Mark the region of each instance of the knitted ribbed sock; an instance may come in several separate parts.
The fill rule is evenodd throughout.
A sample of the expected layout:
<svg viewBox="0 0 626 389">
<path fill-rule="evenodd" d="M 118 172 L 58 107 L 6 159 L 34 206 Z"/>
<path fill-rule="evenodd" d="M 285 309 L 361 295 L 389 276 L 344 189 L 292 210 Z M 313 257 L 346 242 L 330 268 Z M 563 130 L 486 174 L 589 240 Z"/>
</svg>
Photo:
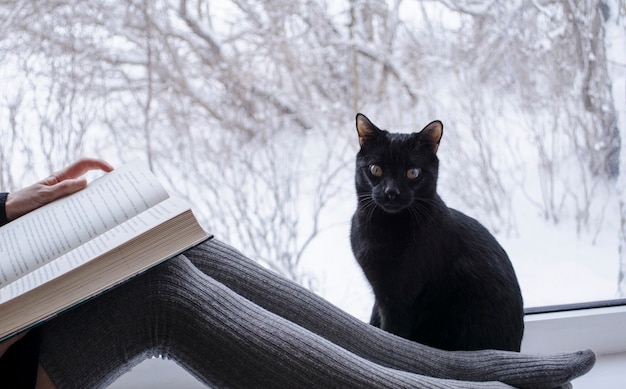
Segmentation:
<svg viewBox="0 0 626 389">
<path fill-rule="evenodd" d="M 210 387 L 221 388 L 502 388 L 509 386 L 497 382 L 471 383 L 427 377 L 381 366 L 358 356 L 299 326 L 258 306 L 200 271 L 185 256 L 179 256 L 65 313 L 43 325 L 40 361 L 59 389 L 72 388 L 103 388 L 140 361 L 150 356 L 161 355 L 171 358 Z"/>
<path fill-rule="evenodd" d="M 439 350 L 402 339 L 360 321 L 307 290 L 261 267 L 229 246 L 214 239 L 187 251 L 186 255 L 200 270 L 224 284 L 239 294 L 272 312 L 302 326 L 343 347 L 367 359 L 382 365 L 430 376 L 471 381 L 501 381 L 520 388 L 553 388 L 561 386 L 589 371 L 595 362 L 595 355 L 591 350 L 551 355 L 535 355 L 503 351 L 488 350 L 473 352 L 452 352 Z"/>
</svg>

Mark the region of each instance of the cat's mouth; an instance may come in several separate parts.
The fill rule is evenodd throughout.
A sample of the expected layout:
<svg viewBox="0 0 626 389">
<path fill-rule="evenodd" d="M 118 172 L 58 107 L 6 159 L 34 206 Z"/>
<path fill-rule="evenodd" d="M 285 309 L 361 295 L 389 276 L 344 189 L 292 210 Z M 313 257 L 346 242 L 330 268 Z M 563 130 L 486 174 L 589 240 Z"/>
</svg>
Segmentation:
<svg viewBox="0 0 626 389">
<path fill-rule="evenodd" d="M 405 211 L 409 205 L 405 202 L 397 199 L 391 200 L 385 198 L 383 199 L 374 199 L 379 208 L 380 208 L 387 213 L 396 214 Z"/>
</svg>

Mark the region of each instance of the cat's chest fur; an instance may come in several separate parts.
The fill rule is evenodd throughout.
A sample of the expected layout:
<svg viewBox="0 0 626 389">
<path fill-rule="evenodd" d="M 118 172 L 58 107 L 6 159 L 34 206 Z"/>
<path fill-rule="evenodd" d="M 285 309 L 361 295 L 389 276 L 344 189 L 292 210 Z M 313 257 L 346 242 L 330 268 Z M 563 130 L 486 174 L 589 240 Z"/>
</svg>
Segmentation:
<svg viewBox="0 0 626 389">
<path fill-rule="evenodd" d="M 374 292 L 375 302 L 370 323 L 400 336 L 443 349 L 465 350 L 491 348 L 519 351 L 523 330 L 523 307 L 520 289 L 512 266 L 505 252 L 495 239 L 478 221 L 446 206 L 436 192 L 438 161 L 436 154 L 442 132 L 441 122 L 433 122 L 418 134 L 391 134 L 376 127 L 362 115 L 357 115 L 357 128 L 361 149 L 357 155 L 355 177 L 357 197 L 357 208 L 352 218 L 351 239 L 352 250 Z"/>
<path fill-rule="evenodd" d="M 378 295 L 386 294 L 390 295 L 394 294 L 398 297 L 414 297 L 435 272 L 441 271 L 443 263 L 436 258 L 439 251 L 438 243 L 429 238 L 429 231 L 439 227 L 430 222 L 422 226 L 416 225 L 408 215 L 380 215 L 374 216 L 369 213 L 367 209 L 358 209 L 355 213 L 352 221 L 351 242 L 353 253 L 368 280 Z"/>
</svg>

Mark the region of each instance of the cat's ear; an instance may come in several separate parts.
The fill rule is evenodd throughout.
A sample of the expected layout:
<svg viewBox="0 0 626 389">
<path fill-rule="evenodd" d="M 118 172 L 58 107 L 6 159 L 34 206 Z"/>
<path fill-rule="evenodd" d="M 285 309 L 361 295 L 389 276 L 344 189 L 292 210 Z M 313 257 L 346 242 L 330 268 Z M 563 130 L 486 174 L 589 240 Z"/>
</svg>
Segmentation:
<svg viewBox="0 0 626 389">
<path fill-rule="evenodd" d="M 359 144 L 361 147 L 370 139 L 374 137 L 378 134 L 380 130 L 364 115 L 359 112 L 356 116 L 356 127 L 358 135 L 359 140 Z"/>
<path fill-rule="evenodd" d="M 420 133 L 424 139 L 425 138 L 426 142 L 432 145 L 432 151 L 436 154 L 443 132 L 443 125 L 441 121 L 435 120 L 427 125 Z"/>
</svg>

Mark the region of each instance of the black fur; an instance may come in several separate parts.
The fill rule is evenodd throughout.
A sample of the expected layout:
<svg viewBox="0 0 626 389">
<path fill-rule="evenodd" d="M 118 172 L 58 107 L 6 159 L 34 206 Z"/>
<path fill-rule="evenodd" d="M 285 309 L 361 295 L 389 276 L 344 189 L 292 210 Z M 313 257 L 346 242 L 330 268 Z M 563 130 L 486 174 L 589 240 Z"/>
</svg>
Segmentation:
<svg viewBox="0 0 626 389">
<path fill-rule="evenodd" d="M 361 114 L 356 119 L 361 148 L 357 155 L 355 178 L 358 201 L 357 209 L 352 219 L 351 242 L 354 254 L 374 292 L 375 302 L 370 323 L 391 333 L 441 349 L 458 350 L 497 349 L 519 351 L 523 332 L 523 302 L 515 273 L 506 253 L 491 234 L 477 221 L 445 205 L 437 193 L 438 163 L 436 152 L 444 129 L 440 121 L 432 122 L 419 133 L 407 134 L 390 133 L 379 129 Z"/>
</svg>

